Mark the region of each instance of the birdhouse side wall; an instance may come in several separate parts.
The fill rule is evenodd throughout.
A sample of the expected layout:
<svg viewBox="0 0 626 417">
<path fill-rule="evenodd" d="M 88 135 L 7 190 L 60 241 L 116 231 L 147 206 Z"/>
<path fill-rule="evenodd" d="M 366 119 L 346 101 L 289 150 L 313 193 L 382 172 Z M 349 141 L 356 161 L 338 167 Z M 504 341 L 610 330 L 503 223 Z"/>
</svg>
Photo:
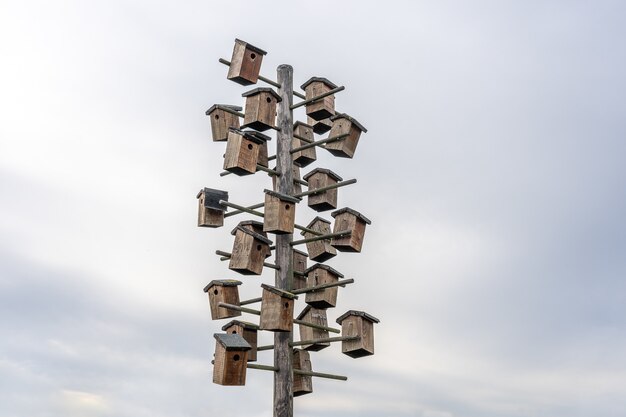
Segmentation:
<svg viewBox="0 0 626 417">
<path fill-rule="evenodd" d="M 279 295 L 263 289 L 260 322 L 260 330 L 279 331 L 291 331 L 293 323 L 293 313 L 294 301 L 289 299 L 283 298 Z"/>
<path fill-rule="evenodd" d="M 314 392 L 313 391 L 312 382 L 312 376 L 294 374 L 293 379 L 293 396 L 299 396 Z M 312 371 L 312 367 L 309 352 L 302 350 L 295 350 L 293 358 L 293 369 Z"/>
<path fill-rule="evenodd" d="M 299 147 L 314 141 L 313 129 L 299 124 L 294 131 L 294 137 L 292 143 L 292 149 Z M 316 147 L 312 147 L 293 153 L 293 159 L 294 163 L 301 167 L 307 166 L 316 160 Z M 303 137 L 308 140 L 305 141 L 295 137 L 295 135 Z"/>
<path fill-rule="evenodd" d="M 239 116 L 224 111 L 219 109 L 215 109 L 210 115 L 212 134 L 212 138 L 214 142 L 224 141 L 228 140 L 229 128 L 240 128 Z"/>
<path fill-rule="evenodd" d="M 251 50 L 244 44 L 237 42 L 235 44 L 227 78 L 242 85 L 248 85 L 255 84 L 258 80 L 260 69 L 262 63 L 263 55 Z"/>
</svg>

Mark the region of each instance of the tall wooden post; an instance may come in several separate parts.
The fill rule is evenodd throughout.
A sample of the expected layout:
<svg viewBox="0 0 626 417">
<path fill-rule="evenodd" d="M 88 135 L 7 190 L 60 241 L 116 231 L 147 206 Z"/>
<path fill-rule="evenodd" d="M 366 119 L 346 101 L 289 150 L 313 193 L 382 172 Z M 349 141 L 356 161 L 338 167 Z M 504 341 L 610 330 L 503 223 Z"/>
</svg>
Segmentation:
<svg viewBox="0 0 626 417">
<path fill-rule="evenodd" d="M 277 191 L 287 195 L 293 195 L 293 183 L 292 173 L 293 161 L 290 151 L 292 146 L 293 130 L 293 113 L 290 107 L 293 103 L 293 68 L 289 65 L 280 65 L 277 70 L 277 80 L 280 85 L 278 92 L 282 100 L 278 105 L 277 124 L 279 129 L 277 135 L 276 170 L 279 174 L 277 181 Z M 274 363 L 277 370 L 274 374 L 274 417 L 293 417 L 293 400 L 292 387 L 293 383 L 292 364 L 292 348 L 288 345 L 292 340 L 292 332 L 276 332 L 274 336 Z M 291 248 L 292 234 L 276 235 L 276 264 L 279 268 L 276 273 L 275 284 L 277 288 L 289 291 L 292 287 L 293 279 Z"/>
</svg>

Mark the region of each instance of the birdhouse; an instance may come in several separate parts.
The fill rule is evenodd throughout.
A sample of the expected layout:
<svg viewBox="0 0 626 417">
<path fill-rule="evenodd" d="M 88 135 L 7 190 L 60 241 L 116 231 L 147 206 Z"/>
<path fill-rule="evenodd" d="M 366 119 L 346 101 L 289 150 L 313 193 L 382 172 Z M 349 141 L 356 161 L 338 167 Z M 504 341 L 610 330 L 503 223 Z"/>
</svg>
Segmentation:
<svg viewBox="0 0 626 417">
<path fill-rule="evenodd" d="M 293 281 L 292 289 L 299 289 L 306 288 L 306 276 L 307 262 L 308 254 L 305 253 L 296 249 L 292 249 L 292 267 L 294 276 Z"/>
<path fill-rule="evenodd" d="M 262 273 L 264 260 L 271 255 L 270 246 L 272 243 L 263 232 L 259 233 L 261 223 L 252 221 L 241 222 L 241 223 L 231 231 L 235 238 L 229 264 L 229 269 L 236 271 L 244 275 L 259 275 Z"/>
<path fill-rule="evenodd" d="M 299 181 L 301 179 L 300 174 L 300 169 L 297 165 L 293 164 L 292 169 L 293 187 L 292 185 L 293 194 L 298 194 L 302 192 L 302 187 Z M 273 191 L 277 191 L 277 183 L 278 177 L 272 174 Z"/>
<path fill-rule="evenodd" d="M 216 344 L 213 374 L 213 382 L 217 384 L 230 386 L 239 385 L 245 385 L 246 377 L 248 351 L 252 348 L 240 334 L 223 334 L 219 333 L 213 335 L 216 339 Z"/>
<path fill-rule="evenodd" d="M 293 233 L 295 218 L 295 206 L 301 199 L 266 189 L 265 191 L 264 217 L 264 222 L 263 231 L 278 234 L 288 234 Z"/>
<path fill-rule="evenodd" d="M 308 288 L 324 284 L 336 283 L 344 275 L 327 265 L 317 263 L 306 270 L 307 278 L 307 286 Z M 326 309 L 331 307 L 335 307 L 337 299 L 338 287 L 331 287 L 306 293 L 305 301 L 307 304 L 320 309 Z"/>
<path fill-rule="evenodd" d="M 277 103 L 281 101 L 281 97 L 272 89 L 268 87 L 260 87 L 244 93 L 241 95 L 246 98 L 244 122 L 243 127 L 251 128 L 260 131 L 264 131 L 270 129 L 275 128 L 276 111 Z"/>
<path fill-rule="evenodd" d="M 228 201 L 228 192 L 204 187 L 197 195 L 198 203 L 198 227 L 210 227 L 214 228 L 223 226 L 224 217 L 224 213 L 228 208 L 218 203 L 221 200 Z"/>
<path fill-rule="evenodd" d="M 292 149 L 294 149 L 314 141 L 313 127 L 304 123 L 298 121 L 294 124 L 293 133 Z M 316 151 L 315 146 L 298 151 L 292 154 L 293 160 L 295 164 L 301 167 L 305 167 L 316 160 Z"/>
<path fill-rule="evenodd" d="M 249 85 L 257 83 L 263 58 L 267 53 L 261 49 L 236 38 L 227 78 L 241 85 Z"/>
<path fill-rule="evenodd" d="M 348 136 L 325 145 L 325 149 L 337 157 L 352 158 L 356 149 L 361 133 L 367 132 L 367 129 L 355 119 L 345 114 L 339 114 L 331 117 L 332 127 L 328 137 L 335 137 L 340 135 L 347 134 Z"/>
<path fill-rule="evenodd" d="M 335 218 L 334 229 L 334 233 L 345 231 L 350 231 L 351 235 L 333 238 L 330 244 L 339 251 L 348 252 L 361 252 L 366 225 L 372 222 L 360 213 L 352 209 L 346 207 L 330 213 L 332 217 Z"/>
<path fill-rule="evenodd" d="M 343 353 L 353 358 L 357 358 L 374 354 L 374 334 L 373 323 L 379 323 L 378 319 L 364 312 L 360 311 L 350 310 L 342 315 L 335 321 L 342 326 L 342 336 L 347 337 L 357 336 L 360 339 L 352 340 L 342 341 L 342 353 Z"/>
<path fill-rule="evenodd" d="M 212 320 L 222 319 L 232 317 L 241 316 L 241 312 L 239 311 L 229 309 L 222 307 L 218 307 L 219 303 L 224 303 L 239 306 L 239 299 L 238 286 L 243 283 L 240 281 L 228 279 L 226 280 L 213 280 L 204 288 L 204 292 L 208 294 L 209 304 L 211 312 L 211 316 Z"/>
<path fill-rule="evenodd" d="M 240 127 L 239 116 L 231 112 L 239 112 L 243 109 L 238 106 L 220 104 L 216 104 L 207 110 L 205 114 L 210 117 L 212 134 L 213 141 L 226 141 L 228 138 L 229 129 L 234 128 L 238 129 Z"/>
<path fill-rule="evenodd" d="M 330 117 L 335 114 L 335 100 L 334 95 L 330 95 L 323 98 L 306 104 L 306 115 L 316 120 L 322 120 Z M 328 92 L 338 87 L 336 85 L 325 78 L 319 77 L 312 77 L 301 86 L 301 87 L 305 92 L 306 99 L 308 100 Z"/>
<path fill-rule="evenodd" d="M 228 323 L 222 327 L 222 330 L 229 334 L 237 334 L 243 337 L 246 341 L 251 346 L 251 350 L 248 352 L 247 359 L 248 362 L 252 362 L 257 360 L 257 348 L 258 344 L 257 341 L 258 325 L 255 324 L 237 320 L 233 320 Z"/>
<path fill-rule="evenodd" d="M 259 330 L 267 330 L 277 332 L 289 332 L 292 330 L 293 322 L 294 299 L 297 299 L 297 296 L 289 292 L 264 284 L 262 284 L 263 291 L 262 296 L 260 321 Z"/>
<path fill-rule="evenodd" d="M 272 138 L 258 132 L 244 131 L 231 128 L 229 132 L 225 155 L 224 156 L 224 164 L 223 168 L 228 171 L 241 176 L 253 174 L 256 172 L 262 145 Z"/>
<path fill-rule="evenodd" d="M 312 376 L 299 374 L 294 372 L 293 379 L 293 396 L 295 397 L 311 393 L 313 392 L 312 383 Z M 293 357 L 292 364 L 294 370 L 308 371 L 312 371 L 312 367 L 309 352 L 301 349 L 293 349 Z"/>
<path fill-rule="evenodd" d="M 331 130 L 332 126 L 332 122 L 331 122 L 330 118 L 328 118 L 317 121 L 309 117 L 307 117 L 307 123 L 311 126 L 312 126 L 314 133 L 318 134 L 319 135 L 323 134 Z"/>
<path fill-rule="evenodd" d="M 297 319 L 305 322 L 327 327 L 328 327 L 326 310 L 322 309 L 318 309 L 311 306 L 307 305 L 297 318 Z M 303 325 L 299 325 L 300 341 L 328 339 L 329 335 L 328 331 Z M 318 351 L 330 346 L 330 342 L 317 342 L 307 345 L 303 345 L 302 348 L 309 351 Z"/>
<path fill-rule="evenodd" d="M 330 245 L 331 239 L 318 240 L 306 243 L 307 251 L 311 260 L 318 262 L 323 262 L 337 255 L 336 249 Z M 316 231 L 324 235 L 331 233 L 330 222 L 320 217 L 315 217 L 306 227 L 309 229 Z M 304 231 L 300 233 L 306 238 L 312 238 L 318 236 Z"/>
<path fill-rule="evenodd" d="M 308 190 L 311 191 L 336 184 L 337 182 L 342 181 L 342 178 L 331 170 L 321 168 L 317 168 L 303 176 L 308 183 Z M 315 194 L 308 195 L 308 206 L 314 210 L 319 212 L 334 209 L 337 207 L 337 195 L 338 189 L 335 188 Z"/>
</svg>

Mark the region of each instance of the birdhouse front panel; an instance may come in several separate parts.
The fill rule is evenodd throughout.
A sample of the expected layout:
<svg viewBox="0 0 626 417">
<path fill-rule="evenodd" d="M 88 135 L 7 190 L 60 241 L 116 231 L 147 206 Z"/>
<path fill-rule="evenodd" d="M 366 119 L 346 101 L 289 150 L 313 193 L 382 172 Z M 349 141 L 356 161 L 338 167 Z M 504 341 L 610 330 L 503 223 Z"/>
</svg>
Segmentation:
<svg viewBox="0 0 626 417">
<path fill-rule="evenodd" d="M 305 395 L 313 392 L 312 381 L 312 376 L 298 374 L 294 372 L 293 379 L 293 396 L 295 397 Z M 309 351 L 298 349 L 294 349 L 292 362 L 294 370 L 312 371 L 312 366 Z"/>
<path fill-rule="evenodd" d="M 240 335 L 234 334 L 215 334 L 216 344 L 213 373 L 213 382 L 217 384 L 229 386 L 238 386 L 245 385 L 246 379 L 247 361 L 247 357 L 250 347 L 244 339 Z"/>
<path fill-rule="evenodd" d="M 226 141 L 228 137 L 229 129 L 232 128 L 238 129 L 240 126 L 239 116 L 223 109 L 226 108 L 239 112 L 243 109 L 239 106 L 225 105 L 213 105 L 205 114 L 210 117 L 212 134 L 213 141 Z"/>
<path fill-rule="evenodd" d="M 306 270 L 307 278 L 307 286 L 308 288 L 325 284 L 336 283 L 343 275 L 329 266 L 321 264 L 317 264 Z M 305 298 L 305 302 L 313 307 L 320 309 L 325 309 L 335 307 L 337 300 L 338 288 L 337 286 L 314 291 L 307 292 Z"/>
<path fill-rule="evenodd" d="M 347 337 L 351 337 L 355 336 L 359 339 L 342 341 L 342 353 L 354 358 L 372 355 L 374 354 L 374 323 L 379 323 L 378 319 L 364 312 L 351 310 L 337 318 L 337 323 L 342 325 L 342 336 Z"/>
<path fill-rule="evenodd" d="M 332 126 L 332 121 L 328 118 L 321 120 L 317 121 L 309 117 L 307 117 L 307 124 L 309 124 L 313 129 L 314 133 L 315 133 L 319 135 L 323 134 L 331 130 Z"/>
<path fill-rule="evenodd" d="M 246 136 L 240 131 L 235 131 L 231 130 L 229 133 L 226 150 L 224 158 L 224 164 L 223 168 L 228 171 L 240 176 L 253 174 L 256 173 L 261 143 L 257 142 Z"/>
<path fill-rule="evenodd" d="M 322 326 L 328 327 L 328 324 L 326 310 L 315 308 L 309 305 L 308 304 L 296 319 Z M 328 339 L 329 335 L 328 331 L 303 325 L 299 325 L 300 341 Z M 330 346 L 330 342 L 317 342 L 301 346 L 304 349 L 310 351 L 318 351 Z"/>
<path fill-rule="evenodd" d="M 265 259 L 271 255 L 270 245 L 271 241 L 263 236 L 245 227 L 238 226 L 233 231 L 235 237 L 229 265 L 229 269 L 236 271 L 244 275 L 259 275 L 262 273 Z"/>
<path fill-rule="evenodd" d="M 270 88 L 258 88 L 243 94 L 246 99 L 245 106 L 245 113 L 243 127 L 251 128 L 260 131 L 265 131 L 276 127 L 276 111 L 277 103 L 282 100 L 279 95 Z"/>
<path fill-rule="evenodd" d="M 203 289 L 208 295 L 209 304 L 212 318 L 214 320 L 240 316 L 242 312 L 229 309 L 223 307 L 219 307 L 219 303 L 224 303 L 239 306 L 240 299 L 239 298 L 238 287 L 242 282 L 235 280 L 213 280 Z"/>
<path fill-rule="evenodd" d="M 334 233 L 345 231 L 350 231 L 351 235 L 346 235 L 341 237 L 333 238 L 331 242 L 333 247 L 340 251 L 347 252 L 361 252 L 366 225 L 371 223 L 371 221 L 357 211 L 347 208 L 343 208 L 330 214 L 335 218 Z"/>
<path fill-rule="evenodd" d="M 303 177 L 308 183 L 308 190 L 311 191 L 336 184 L 343 179 L 340 176 L 328 169 L 317 168 L 307 174 Z M 335 209 L 337 206 L 337 201 L 338 189 L 336 188 L 314 194 L 308 195 L 308 206 L 319 212 Z"/>
<path fill-rule="evenodd" d="M 257 360 L 258 334 L 258 326 L 251 323 L 239 321 L 240 320 L 233 320 L 222 327 L 222 330 L 229 334 L 237 334 L 242 336 L 251 347 L 250 351 L 248 351 L 247 360 L 249 362 L 253 362 Z"/>
<path fill-rule="evenodd" d="M 295 213 L 296 205 L 299 199 L 270 190 L 264 190 L 265 194 L 264 215 L 264 224 L 263 231 L 278 234 L 288 234 L 293 233 L 295 221 Z"/>
<path fill-rule="evenodd" d="M 292 149 L 294 149 L 314 141 L 313 127 L 301 122 L 296 122 L 294 125 L 294 135 L 292 143 Z M 294 164 L 304 168 L 316 160 L 316 147 L 312 147 L 298 151 L 292 154 Z"/>
<path fill-rule="evenodd" d="M 267 330 L 275 332 L 291 332 L 293 325 L 293 317 L 294 301 L 297 297 L 292 294 L 264 284 L 262 284 L 263 291 L 262 296 L 260 322 L 259 326 L 261 330 Z"/>
<path fill-rule="evenodd" d="M 307 104 L 306 105 L 306 115 L 316 120 L 322 120 L 330 117 L 335 114 L 335 98 L 333 94 L 320 99 Z M 311 99 L 326 93 L 337 87 L 335 84 L 324 78 L 318 77 L 312 77 L 300 87 L 305 90 L 305 95 L 307 100 Z"/>
<path fill-rule="evenodd" d="M 355 152 L 361 133 L 368 131 L 359 123 L 353 118 L 344 114 L 331 117 L 331 121 L 333 122 L 329 137 L 334 137 L 347 134 L 348 136 L 325 145 L 325 149 L 337 157 L 352 158 Z"/>
<path fill-rule="evenodd" d="M 318 262 L 323 262 L 337 255 L 337 253 L 335 248 L 330 245 L 331 239 L 324 239 L 322 240 L 318 240 L 306 243 L 307 251 L 311 260 Z M 307 228 L 318 232 L 322 234 L 331 234 L 330 222 L 317 216 L 307 227 Z M 303 238 L 310 238 L 318 236 L 308 232 L 302 232 Z"/>
<path fill-rule="evenodd" d="M 198 227 L 210 227 L 214 228 L 223 226 L 224 214 L 226 210 L 226 206 L 220 205 L 219 202 L 221 200 L 228 201 L 228 192 L 224 191 L 207 188 L 205 188 L 197 194 L 198 204 Z"/>
<path fill-rule="evenodd" d="M 236 39 L 227 78 L 241 85 L 249 85 L 257 83 L 263 58 L 266 52 L 246 42 Z"/>
</svg>

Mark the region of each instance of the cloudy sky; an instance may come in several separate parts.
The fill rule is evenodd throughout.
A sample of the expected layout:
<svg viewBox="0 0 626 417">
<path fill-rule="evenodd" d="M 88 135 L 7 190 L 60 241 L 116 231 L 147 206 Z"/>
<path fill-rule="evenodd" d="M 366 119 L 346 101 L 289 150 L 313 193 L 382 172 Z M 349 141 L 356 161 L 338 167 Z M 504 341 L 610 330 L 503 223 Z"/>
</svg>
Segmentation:
<svg viewBox="0 0 626 417">
<path fill-rule="evenodd" d="M 620 1 L 371 1 L 317 2 L 2 1 L 0 9 L 0 417 L 121 417 L 271 416 L 271 374 L 250 370 L 246 387 L 222 387 L 211 383 L 212 334 L 224 323 L 211 321 L 203 286 L 212 279 L 237 278 L 212 252 L 231 249 L 230 228 L 245 217 L 230 218 L 223 229 L 197 229 L 195 193 L 203 186 L 228 189 L 232 200 L 245 205 L 262 201 L 269 177 L 220 178 L 223 144 L 211 142 L 205 110 L 215 103 L 241 104 L 245 88 L 227 80 L 220 56 L 229 60 L 235 36 L 267 50 L 261 73 L 272 79 L 279 64 L 293 64 L 297 86 L 312 76 L 324 76 L 347 89 L 337 95 L 337 108 L 354 116 L 368 128 L 352 160 L 338 159 L 320 150 L 317 164 L 359 182 L 339 191 L 339 204 L 357 209 L 372 219 L 361 255 L 342 253 L 328 263 L 357 282 L 340 290 L 338 307 L 328 312 L 331 320 L 350 308 L 365 310 L 382 319 L 376 330 L 376 355 L 356 360 L 341 354 L 338 344 L 312 356 L 314 370 L 349 375 L 349 382 L 315 379 L 314 394 L 295 399 L 296 416 L 491 417 L 626 416 L 626 167 L 626 77 L 626 6 Z M 242 298 L 258 296 L 260 283 L 273 280 L 270 270 L 261 277 L 245 277 Z M 316 214 L 301 204 L 297 221 L 304 225 Z M 263 353 L 258 362 L 269 363 L 272 355 Z"/>
</svg>

